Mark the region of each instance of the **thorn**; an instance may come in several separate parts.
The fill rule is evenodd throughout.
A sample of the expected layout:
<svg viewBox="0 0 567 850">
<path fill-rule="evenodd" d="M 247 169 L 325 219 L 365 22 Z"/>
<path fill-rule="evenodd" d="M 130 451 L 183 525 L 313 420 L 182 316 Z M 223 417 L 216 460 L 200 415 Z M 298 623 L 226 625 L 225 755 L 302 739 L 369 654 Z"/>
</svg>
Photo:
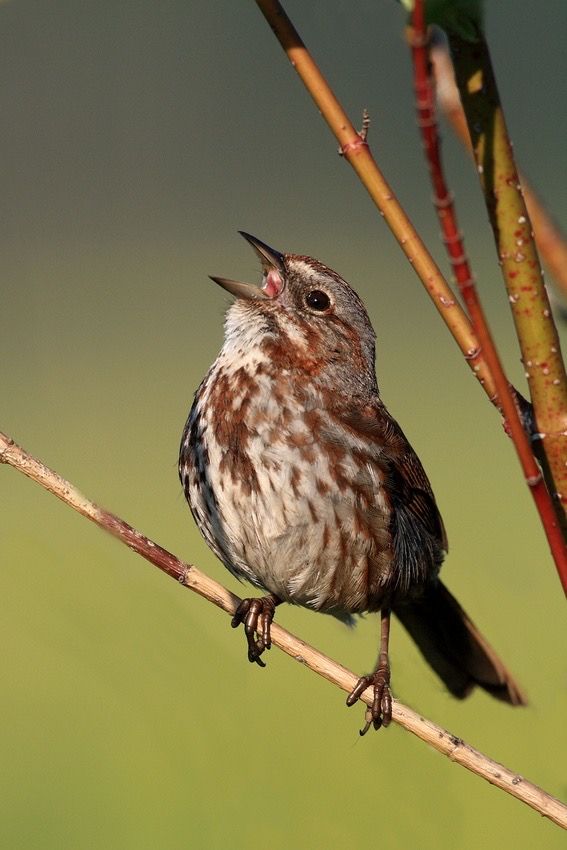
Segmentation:
<svg viewBox="0 0 567 850">
<path fill-rule="evenodd" d="M 362 126 L 360 131 L 357 132 L 363 142 L 367 142 L 367 140 L 370 124 L 371 122 L 369 113 L 366 107 L 363 110 L 362 122 Z"/>
</svg>

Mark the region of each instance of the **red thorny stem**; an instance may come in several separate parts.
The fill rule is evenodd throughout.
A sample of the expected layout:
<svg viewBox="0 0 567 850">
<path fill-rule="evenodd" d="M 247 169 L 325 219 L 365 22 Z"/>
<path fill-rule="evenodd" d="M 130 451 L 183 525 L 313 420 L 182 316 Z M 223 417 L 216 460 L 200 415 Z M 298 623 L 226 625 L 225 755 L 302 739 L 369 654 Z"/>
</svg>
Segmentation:
<svg viewBox="0 0 567 850">
<path fill-rule="evenodd" d="M 552 498 L 546 487 L 520 416 L 514 391 L 507 379 L 480 301 L 457 222 L 453 199 L 445 181 L 436 116 L 434 88 L 429 57 L 428 30 L 425 21 L 424 0 L 415 0 L 409 37 L 413 61 L 417 117 L 434 192 L 434 201 L 452 268 L 478 340 L 496 386 L 497 396 L 495 402 L 505 417 L 507 430 L 514 444 L 526 481 L 536 504 L 564 590 L 567 594 L 567 552 L 564 539 L 558 524 Z"/>
</svg>

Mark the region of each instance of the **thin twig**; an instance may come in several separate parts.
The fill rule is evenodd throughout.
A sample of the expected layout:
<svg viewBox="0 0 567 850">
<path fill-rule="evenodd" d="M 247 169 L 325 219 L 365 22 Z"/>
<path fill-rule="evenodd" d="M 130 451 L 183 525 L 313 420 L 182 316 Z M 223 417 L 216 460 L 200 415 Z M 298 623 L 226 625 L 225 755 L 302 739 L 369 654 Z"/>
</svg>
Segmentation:
<svg viewBox="0 0 567 850">
<path fill-rule="evenodd" d="M 434 203 L 442 230 L 444 240 L 458 285 L 497 389 L 497 404 L 505 418 L 507 431 L 512 439 L 526 481 L 541 519 L 564 591 L 567 595 L 567 552 L 562 531 L 558 524 L 554 505 L 550 495 L 553 491 L 553 480 L 545 482 L 535 459 L 531 444 L 522 422 L 514 391 L 506 376 L 480 300 L 458 226 L 453 198 L 445 180 L 436 115 L 433 79 L 429 56 L 429 38 L 425 18 L 424 0 L 415 0 L 412 15 L 412 26 L 407 30 L 414 68 L 414 82 L 418 123 L 434 192 Z"/>
<path fill-rule="evenodd" d="M 70 507 L 102 528 L 178 582 L 211 602 L 232 616 L 241 600 L 190 564 L 185 563 L 116 516 L 93 503 L 62 477 L 29 454 L 4 433 L 0 432 L 0 462 L 13 467 L 54 495 Z M 398 701 L 393 700 L 393 721 L 457 763 L 513 796 L 563 828 L 567 830 L 567 806 L 537 786 L 471 747 L 461 739 L 426 719 Z M 318 651 L 274 622 L 271 630 L 272 642 L 294 659 L 348 693 L 352 690 L 358 679 L 353 673 Z M 374 698 L 370 688 L 360 698 L 369 706 Z"/>
<path fill-rule="evenodd" d="M 463 236 L 458 226 L 453 193 L 448 188 L 445 177 L 441 153 L 441 144 L 436 115 L 434 89 L 430 61 L 430 34 L 425 22 L 424 0 L 415 0 L 412 16 L 412 25 L 407 28 L 407 39 L 411 50 L 414 72 L 414 86 L 417 120 L 433 189 L 433 202 L 441 228 L 443 240 L 453 272 L 477 335 L 479 330 L 475 325 L 483 325 L 484 317 L 479 321 L 480 316 L 483 312 L 475 284 L 474 278 L 465 249 Z"/>
</svg>

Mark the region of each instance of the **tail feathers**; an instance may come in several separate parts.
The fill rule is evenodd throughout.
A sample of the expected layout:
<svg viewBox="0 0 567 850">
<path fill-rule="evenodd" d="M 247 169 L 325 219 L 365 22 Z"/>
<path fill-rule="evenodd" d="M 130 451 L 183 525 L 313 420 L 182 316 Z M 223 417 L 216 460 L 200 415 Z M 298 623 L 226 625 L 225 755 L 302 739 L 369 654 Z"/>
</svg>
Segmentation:
<svg viewBox="0 0 567 850">
<path fill-rule="evenodd" d="M 430 585 L 420 599 L 394 607 L 394 612 L 405 627 L 427 661 L 455 697 L 463 700 L 477 685 L 496 698 L 514 705 L 526 705 L 527 701 L 522 691 L 502 662 L 459 604 L 440 581 Z"/>
</svg>

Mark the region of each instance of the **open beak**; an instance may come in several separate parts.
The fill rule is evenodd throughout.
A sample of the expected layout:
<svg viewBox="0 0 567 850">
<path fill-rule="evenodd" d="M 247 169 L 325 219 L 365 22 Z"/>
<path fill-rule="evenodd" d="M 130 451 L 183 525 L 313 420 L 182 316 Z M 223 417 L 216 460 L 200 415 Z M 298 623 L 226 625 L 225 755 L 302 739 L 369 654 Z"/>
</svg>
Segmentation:
<svg viewBox="0 0 567 850">
<path fill-rule="evenodd" d="M 251 235 L 242 231 L 238 231 L 249 243 L 253 247 L 261 262 L 264 274 L 263 279 L 263 288 L 251 284 L 220 277 L 210 276 L 212 280 L 234 296 L 250 300 L 269 300 L 275 297 L 283 289 L 284 273 L 284 259 L 283 255 Z"/>
<path fill-rule="evenodd" d="M 249 300 L 269 300 L 269 296 L 264 293 L 260 288 L 255 285 L 215 276 L 210 276 L 210 279 L 219 285 L 231 294 L 239 298 L 243 298 Z"/>
</svg>

